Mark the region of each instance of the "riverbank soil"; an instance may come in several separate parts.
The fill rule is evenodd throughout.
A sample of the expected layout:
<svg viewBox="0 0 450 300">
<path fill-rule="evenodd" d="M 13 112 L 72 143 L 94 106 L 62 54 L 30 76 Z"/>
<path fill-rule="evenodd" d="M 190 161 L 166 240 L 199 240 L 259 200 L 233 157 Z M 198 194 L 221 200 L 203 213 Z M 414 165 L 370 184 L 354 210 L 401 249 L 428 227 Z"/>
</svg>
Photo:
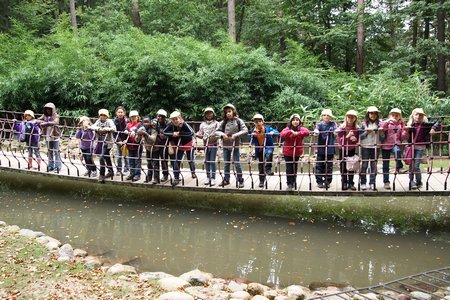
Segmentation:
<svg viewBox="0 0 450 300">
<path fill-rule="evenodd" d="M 57 256 L 32 239 L 0 229 L 0 299 L 156 299 L 162 293 L 155 283 L 150 281 L 144 282 L 139 280 L 137 275 L 110 275 L 99 269 L 90 270 L 80 261 L 58 262 Z"/>
</svg>

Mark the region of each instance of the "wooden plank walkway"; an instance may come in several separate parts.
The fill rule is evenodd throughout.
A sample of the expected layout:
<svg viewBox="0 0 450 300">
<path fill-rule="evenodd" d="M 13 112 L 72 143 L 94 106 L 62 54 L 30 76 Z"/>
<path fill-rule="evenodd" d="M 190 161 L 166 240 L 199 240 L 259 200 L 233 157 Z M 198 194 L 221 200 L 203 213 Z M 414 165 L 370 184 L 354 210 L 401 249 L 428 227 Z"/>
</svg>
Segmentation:
<svg viewBox="0 0 450 300">
<path fill-rule="evenodd" d="M 219 185 L 222 181 L 223 169 L 223 160 L 220 164 L 220 169 L 217 173 L 215 186 L 204 185 L 206 174 L 202 167 L 202 161 L 199 157 L 196 162 L 199 167 L 196 171 L 197 178 L 193 179 L 189 169 L 182 168 L 180 185 L 171 187 L 171 180 L 159 184 L 145 183 L 146 163 L 145 157 L 142 161 L 143 172 L 140 181 L 134 182 L 126 181 L 125 177 L 119 176 L 106 180 L 106 184 L 118 184 L 133 185 L 150 188 L 175 189 L 209 192 L 240 193 L 284 194 L 319 195 L 359 195 L 370 196 L 393 195 L 450 195 L 450 177 L 448 173 L 448 167 L 449 160 L 444 158 L 441 162 L 447 167 L 433 167 L 433 172 L 428 174 L 426 165 L 421 165 L 424 186 L 418 190 L 409 190 L 409 174 L 390 174 L 391 190 L 384 189 L 381 171 L 381 160 L 378 164 L 378 173 L 376 180 L 377 191 L 366 190 L 342 191 L 341 186 L 341 179 L 338 164 L 334 164 L 333 180 L 328 190 L 318 188 L 315 180 L 313 163 L 300 162 L 297 178 L 297 186 L 295 190 L 290 192 L 286 191 L 286 178 L 284 172 L 275 172 L 275 175 L 267 176 L 265 188 L 259 188 L 259 180 L 257 172 L 257 162 L 252 162 L 250 173 L 247 161 L 242 161 L 244 184 L 244 188 L 237 188 L 232 165 L 230 185 L 223 187 Z M 69 159 L 67 154 L 63 161 L 63 167 L 60 173 L 47 172 L 46 165 L 47 157 L 41 152 L 42 157 L 44 161 L 41 166 L 42 170 L 28 169 L 26 159 L 28 154 L 19 150 L 10 152 L 2 149 L 0 153 L 0 168 L 4 170 L 15 170 L 21 172 L 44 173 L 48 175 L 57 176 L 69 179 L 87 180 L 96 182 L 97 178 L 84 177 L 85 167 L 77 156 L 73 156 Z M 355 175 L 355 183 L 358 188 L 359 175 Z M 169 165 L 170 179 L 173 173 Z M 187 168 L 187 162 L 183 162 L 183 166 Z M 96 161 L 97 169 L 99 166 L 98 159 Z"/>
</svg>

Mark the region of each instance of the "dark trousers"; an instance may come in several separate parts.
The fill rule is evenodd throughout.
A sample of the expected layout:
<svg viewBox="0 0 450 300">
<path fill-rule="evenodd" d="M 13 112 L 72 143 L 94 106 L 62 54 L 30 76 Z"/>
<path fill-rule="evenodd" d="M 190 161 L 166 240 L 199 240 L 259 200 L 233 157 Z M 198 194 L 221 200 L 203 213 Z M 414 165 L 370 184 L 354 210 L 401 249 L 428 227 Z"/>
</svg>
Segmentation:
<svg viewBox="0 0 450 300">
<path fill-rule="evenodd" d="M 259 151 L 257 157 L 259 162 L 258 163 L 259 179 L 261 183 L 265 183 L 266 173 L 271 173 L 272 170 L 273 152 L 269 152 Z"/>
<path fill-rule="evenodd" d="M 298 167 L 298 161 L 300 157 L 298 156 L 293 157 L 289 156 L 285 156 L 286 165 L 286 169 L 287 185 L 290 186 L 295 186 L 296 182 L 297 173 Z"/>
<path fill-rule="evenodd" d="M 83 153 L 83 158 L 85 162 L 86 166 L 86 169 L 89 171 L 96 171 L 96 167 L 92 156 L 92 149 L 81 149 L 82 155 Z"/>
<path fill-rule="evenodd" d="M 377 172 L 377 160 L 379 155 L 380 149 L 376 148 L 361 148 L 362 163 L 361 168 L 361 172 L 360 176 L 361 184 L 366 184 L 367 180 L 366 176 L 369 165 L 370 165 L 370 179 L 369 183 L 371 184 L 375 184 Z"/>
<path fill-rule="evenodd" d="M 169 172 L 168 171 L 168 163 L 169 157 L 167 149 L 163 148 L 160 148 L 156 151 L 152 152 L 153 165 L 154 169 L 154 178 L 158 180 L 159 180 L 160 176 L 160 165 L 164 176 L 168 176 Z"/>
<path fill-rule="evenodd" d="M 113 173 L 112 163 L 110 154 L 110 150 L 111 150 L 107 145 L 103 145 L 103 150 L 100 156 L 100 174 L 101 176 L 105 176 L 105 169 L 106 165 L 108 169 L 108 172 Z"/>
<path fill-rule="evenodd" d="M 350 157 L 355 155 L 356 153 L 356 149 L 350 149 L 352 150 L 339 151 L 340 170 L 341 174 L 342 185 L 354 185 L 354 176 L 355 172 L 353 171 L 348 171 L 346 165 L 346 160 L 344 160 L 344 157 Z"/>
<path fill-rule="evenodd" d="M 316 168 L 315 166 L 316 172 L 316 181 L 318 184 L 323 183 L 321 184 L 326 183 L 330 184 L 332 181 L 333 163 L 333 159 L 334 155 L 330 155 L 324 156 L 326 155 L 317 154 L 316 161 Z"/>
</svg>

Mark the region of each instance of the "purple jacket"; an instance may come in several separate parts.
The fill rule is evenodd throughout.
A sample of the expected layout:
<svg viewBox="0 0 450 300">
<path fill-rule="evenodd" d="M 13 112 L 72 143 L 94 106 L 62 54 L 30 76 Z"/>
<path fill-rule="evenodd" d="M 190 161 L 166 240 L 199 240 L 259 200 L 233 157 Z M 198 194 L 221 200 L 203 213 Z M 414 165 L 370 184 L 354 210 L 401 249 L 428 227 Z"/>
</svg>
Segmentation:
<svg viewBox="0 0 450 300">
<path fill-rule="evenodd" d="M 75 137 L 78 139 L 80 139 L 80 148 L 84 150 L 88 150 L 86 149 L 92 150 L 93 148 L 93 143 L 95 135 L 95 132 L 92 130 L 88 129 L 86 130 L 82 129 L 78 129 L 78 130 Z"/>
<path fill-rule="evenodd" d="M 39 138 L 40 132 L 39 125 L 33 120 L 29 121 L 17 122 L 15 122 L 13 127 L 18 133 L 19 131 L 19 136 L 18 140 L 21 142 L 25 142 L 28 147 L 31 143 L 31 145 L 36 146 L 39 142 L 40 136 Z"/>
</svg>

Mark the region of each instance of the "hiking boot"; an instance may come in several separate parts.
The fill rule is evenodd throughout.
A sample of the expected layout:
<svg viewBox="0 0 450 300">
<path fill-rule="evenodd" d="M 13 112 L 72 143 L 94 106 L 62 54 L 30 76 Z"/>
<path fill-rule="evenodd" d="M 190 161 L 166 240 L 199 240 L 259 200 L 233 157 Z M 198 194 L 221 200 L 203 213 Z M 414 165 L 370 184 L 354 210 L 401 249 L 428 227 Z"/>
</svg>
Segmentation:
<svg viewBox="0 0 450 300">
<path fill-rule="evenodd" d="M 422 188 L 423 186 L 424 185 L 420 182 L 421 183 L 417 182 L 416 185 L 418 189 Z"/>
<path fill-rule="evenodd" d="M 163 175 L 163 177 L 161 181 L 163 182 L 168 181 L 168 175 Z"/>
<path fill-rule="evenodd" d="M 330 188 L 330 183 L 325 182 L 327 183 L 325 183 L 325 188 L 328 189 Z"/>
<path fill-rule="evenodd" d="M 318 183 L 318 188 L 322 188 L 320 189 L 324 188 L 325 188 L 325 187 L 324 183 Z"/>
<path fill-rule="evenodd" d="M 411 182 L 411 190 L 415 190 L 419 188 L 418 187 L 415 182 Z"/>
<path fill-rule="evenodd" d="M 97 171 L 91 171 L 91 175 L 90 173 L 91 177 L 97 177 Z"/>
<path fill-rule="evenodd" d="M 349 184 L 348 188 L 353 191 L 356 191 L 357 190 L 355 186 L 353 185 L 355 184 Z"/>
<path fill-rule="evenodd" d="M 142 178 L 138 175 L 136 177 L 135 175 L 132 179 L 133 182 L 138 181 Z"/>
<path fill-rule="evenodd" d="M 208 179 L 207 178 L 204 182 L 204 185 L 209 185 L 210 184 L 210 180 Z"/>
<path fill-rule="evenodd" d="M 160 180 L 156 179 L 155 178 L 152 182 L 152 184 L 159 184 L 160 182 Z"/>
<path fill-rule="evenodd" d="M 132 180 L 134 176 L 132 175 L 128 175 L 126 178 L 126 180 Z"/>
<path fill-rule="evenodd" d="M 365 184 L 361 184 L 361 190 L 364 190 L 362 191 L 367 190 L 367 185 Z"/>
<path fill-rule="evenodd" d="M 242 181 L 241 180 L 238 184 L 238 188 L 244 188 L 244 182 Z"/>
<path fill-rule="evenodd" d="M 108 171 L 108 172 L 104 177 L 105 179 L 110 178 L 112 179 L 114 175 L 114 173 L 110 171 Z"/>
<path fill-rule="evenodd" d="M 192 171 L 191 176 L 194 180 L 195 179 L 197 178 L 196 174 L 193 172 Z"/>
<path fill-rule="evenodd" d="M 375 191 L 377 191 L 377 188 L 376 190 L 375 184 L 370 184 L 370 190 Z"/>
<path fill-rule="evenodd" d="M 391 189 L 390 184 L 391 183 L 387 182 L 385 183 L 384 184 L 384 189 L 389 190 Z"/>
<path fill-rule="evenodd" d="M 227 180 L 223 180 L 221 184 L 219 185 L 224 186 L 228 185 L 231 183 Z"/>
<path fill-rule="evenodd" d="M 100 175 L 98 179 L 98 182 L 101 183 L 105 183 L 105 177 L 102 175 Z"/>
<path fill-rule="evenodd" d="M 180 180 L 178 179 L 174 179 L 172 183 L 172 186 L 175 186 L 179 184 L 180 182 Z"/>
<path fill-rule="evenodd" d="M 260 182 L 259 184 L 259 188 L 264 188 L 264 182 Z"/>
<path fill-rule="evenodd" d="M 347 184 L 343 184 L 342 186 L 342 190 L 348 190 L 348 185 Z"/>
<path fill-rule="evenodd" d="M 293 185 L 289 184 L 287 187 L 286 191 L 293 191 Z"/>
</svg>

